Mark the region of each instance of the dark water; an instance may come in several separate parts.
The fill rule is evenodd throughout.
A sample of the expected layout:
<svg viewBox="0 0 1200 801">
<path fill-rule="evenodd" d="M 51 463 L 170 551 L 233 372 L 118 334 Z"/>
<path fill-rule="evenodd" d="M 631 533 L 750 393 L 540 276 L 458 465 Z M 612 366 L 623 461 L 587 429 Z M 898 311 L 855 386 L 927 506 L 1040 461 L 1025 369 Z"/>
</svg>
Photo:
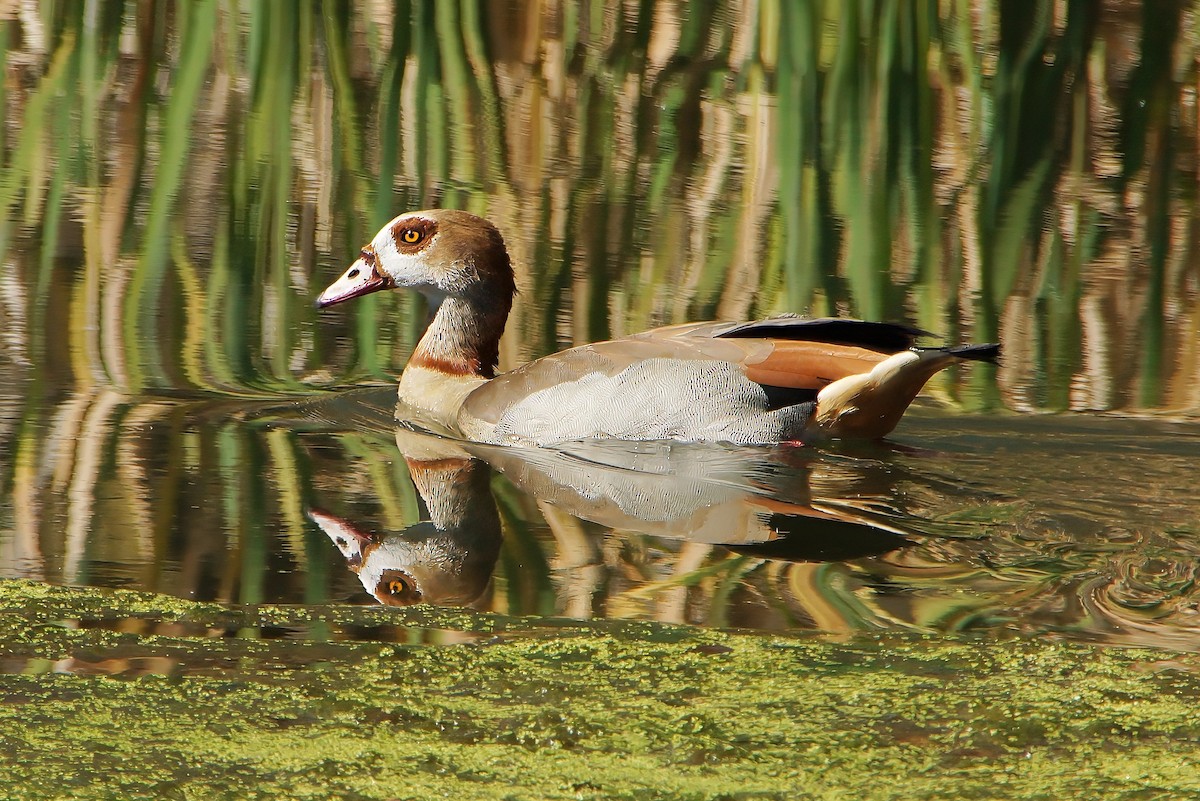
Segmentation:
<svg viewBox="0 0 1200 801">
<path fill-rule="evenodd" d="M 76 585 L 129 587 L 233 603 L 444 602 L 522 614 L 651 619 L 774 630 L 987 629 L 1192 649 L 1197 640 L 1200 310 L 1196 12 L 1184 5 L 970 4 L 712 3 L 701 9 L 665 4 L 377 4 L 347 12 L 263 4 L 241 12 L 202 2 L 159 10 L 135 3 L 40 5 L 0 21 L 5 73 L 0 211 L 0 575 Z M 448 442 L 393 424 L 393 387 L 428 310 L 396 292 L 318 315 L 311 302 L 383 222 L 405 209 L 456 206 L 490 216 L 506 234 L 521 289 L 502 349 L 502 368 L 569 346 L 687 319 L 748 318 L 786 311 L 906 321 L 958 341 L 1003 341 L 1004 364 L 942 375 L 888 443 L 831 449 L 608 444 L 533 455 Z"/>
</svg>

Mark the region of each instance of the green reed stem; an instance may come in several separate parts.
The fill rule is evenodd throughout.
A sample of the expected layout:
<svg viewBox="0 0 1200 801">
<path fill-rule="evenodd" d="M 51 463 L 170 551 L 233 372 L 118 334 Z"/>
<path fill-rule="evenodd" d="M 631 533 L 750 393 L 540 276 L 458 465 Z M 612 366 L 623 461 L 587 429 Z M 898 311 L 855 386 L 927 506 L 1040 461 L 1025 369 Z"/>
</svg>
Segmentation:
<svg viewBox="0 0 1200 801">
<path fill-rule="evenodd" d="M 131 281 L 125 307 L 125 325 L 123 330 L 127 353 L 131 354 L 127 364 L 129 389 L 135 391 L 150 382 L 158 387 L 167 384 L 160 357 L 156 350 L 158 316 L 162 306 L 159 295 L 166 266 L 169 227 L 176 200 L 182 188 L 191 141 L 192 123 L 211 58 L 211 49 L 216 23 L 216 0 L 197 0 L 179 7 L 181 39 L 180 58 L 166 105 L 158 168 L 151 192 L 140 256 Z"/>
</svg>

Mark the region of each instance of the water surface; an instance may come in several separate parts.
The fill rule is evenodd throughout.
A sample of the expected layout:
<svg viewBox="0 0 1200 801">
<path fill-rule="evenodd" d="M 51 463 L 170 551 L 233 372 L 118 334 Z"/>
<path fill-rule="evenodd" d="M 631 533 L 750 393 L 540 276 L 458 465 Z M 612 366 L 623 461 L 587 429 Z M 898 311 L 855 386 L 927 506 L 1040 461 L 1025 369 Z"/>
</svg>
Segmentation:
<svg viewBox="0 0 1200 801">
<path fill-rule="evenodd" d="M 230 603 L 434 602 L 519 614 L 633 618 L 774 630 L 867 631 L 892 628 L 947 631 L 1052 632 L 1074 638 L 1191 648 L 1196 636 L 1198 506 L 1189 472 L 1200 443 L 1200 426 L 1186 421 L 1069 416 L 981 417 L 918 409 L 888 443 L 828 448 L 616 443 L 582 444 L 565 453 L 475 445 L 424 434 L 393 422 L 394 389 L 384 387 L 262 403 L 164 398 L 132 403 L 104 394 L 63 409 L 57 442 L 74 471 L 20 473 L 12 507 L 14 521 L 38 534 L 5 540 L 5 574 L 69 584 L 130 587 Z M 85 437 L 69 437 L 72 420 L 85 421 Z"/>
<path fill-rule="evenodd" d="M 0 574 L 79 586 L 128 587 L 232 603 L 378 603 L 379 594 L 526 614 L 663 620 L 766 630 L 976 630 L 1194 648 L 1200 513 L 1193 476 L 1200 445 L 1196 65 L 1200 59 L 1195 10 L 1181 5 L 855 3 L 755 3 L 374 4 L 362 7 L 188 4 L 158 12 L 141 4 L 27 4 L 0 24 L 5 76 L 0 203 Z M 1003 341 L 1003 365 L 946 372 L 887 444 L 829 449 L 614 445 L 557 456 L 465 447 L 395 425 L 392 387 L 429 310 L 397 292 L 319 314 L 311 302 L 383 222 L 407 208 L 457 206 L 490 216 L 506 234 L 521 290 L 500 354 L 504 369 L 571 345 L 690 319 L 758 317 L 785 311 L 907 321 L 954 341 Z"/>
</svg>

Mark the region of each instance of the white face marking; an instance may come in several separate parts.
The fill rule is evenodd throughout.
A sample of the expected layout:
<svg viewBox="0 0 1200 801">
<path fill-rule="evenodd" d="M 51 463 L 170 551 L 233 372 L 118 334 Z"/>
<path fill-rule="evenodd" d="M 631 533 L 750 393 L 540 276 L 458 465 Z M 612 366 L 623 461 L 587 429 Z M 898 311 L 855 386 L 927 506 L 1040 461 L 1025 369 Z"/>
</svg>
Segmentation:
<svg viewBox="0 0 1200 801">
<path fill-rule="evenodd" d="M 443 271 L 437 269 L 430 258 L 430 254 L 436 247 L 441 234 L 440 229 L 422 244 L 421 250 L 416 253 L 403 253 L 398 249 L 393 234 L 395 227 L 407 220 L 428 219 L 418 214 L 405 214 L 394 219 L 385 225 L 376 235 L 371 244 L 378 260 L 379 269 L 391 277 L 397 286 L 413 288 L 423 291 L 437 291 Z"/>
</svg>

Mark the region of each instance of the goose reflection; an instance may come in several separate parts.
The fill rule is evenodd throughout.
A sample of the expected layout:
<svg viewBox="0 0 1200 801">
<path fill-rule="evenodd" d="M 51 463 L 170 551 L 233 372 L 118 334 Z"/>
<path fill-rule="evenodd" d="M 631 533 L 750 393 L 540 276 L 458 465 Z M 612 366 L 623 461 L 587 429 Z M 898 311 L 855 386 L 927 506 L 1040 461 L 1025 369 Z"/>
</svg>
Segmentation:
<svg viewBox="0 0 1200 801">
<path fill-rule="evenodd" d="M 409 432 L 399 432 L 397 442 L 429 519 L 400 531 L 380 535 L 363 530 L 351 522 L 315 508 L 307 513 L 341 552 L 367 592 L 383 604 L 397 606 L 424 603 L 452 606 L 468 606 L 480 599 L 487 588 L 499 553 L 502 536 L 500 517 L 489 487 L 491 472 L 488 465 L 449 443 L 432 437 L 411 436 Z"/>
<path fill-rule="evenodd" d="M 844 560 L 886 553 L 910 542 L 883 501 L 889 472 L 863 467 L 871 460 L 849 460 L 803 451 L 676 443 L 591 442 L 561 450 L 523 449 L 468 443 L 401 427 L 396 430 L 396 441 L 424 506 L 427 520 L 398 532 L 376 534 L 319 509 L 308 513 L 342 553 L 368 593 L 384 604 L 474 605 L 484 596 L 503 541 L 500 517 L 490 486 L 493 469 L 522 492 L 573 516 L 610 529 L 726 547 L 748 555 L 790 561 Z"/>
<path fill-rule="evenodd" d="M 581 443 L 562 451 L 473 446 L 472 450 L 523 492 L 573 515 L 609 528 L 726 547 L 756 556 L 793 561 L 821 561 L 850 559 L 888 552 L 907 543 L 906 531 L 895 525 L 880 507 L 862 499 L 881 496 L 878 487 L 867 487 L 881 476 L 847 461 L 796 449 L 761 449 L 703 443 L 603 441 Z"/>
</svg>

